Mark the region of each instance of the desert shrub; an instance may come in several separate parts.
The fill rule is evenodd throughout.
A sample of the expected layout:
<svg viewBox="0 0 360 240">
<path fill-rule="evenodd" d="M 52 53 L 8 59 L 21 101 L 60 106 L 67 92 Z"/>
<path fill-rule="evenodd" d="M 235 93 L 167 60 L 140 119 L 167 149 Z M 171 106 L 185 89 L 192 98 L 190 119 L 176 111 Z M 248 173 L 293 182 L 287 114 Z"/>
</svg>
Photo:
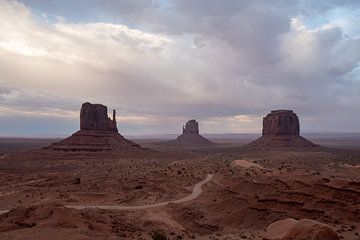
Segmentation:
<svg viewBox="0 0 360 240">
<path fill-rule="evenodd" d="M 166 240 L 168 239 L 164 233 L 157 231 L 153 231 L 155 232 L 152 232 L 151 236 L 153 240 Z"/>
</svg>

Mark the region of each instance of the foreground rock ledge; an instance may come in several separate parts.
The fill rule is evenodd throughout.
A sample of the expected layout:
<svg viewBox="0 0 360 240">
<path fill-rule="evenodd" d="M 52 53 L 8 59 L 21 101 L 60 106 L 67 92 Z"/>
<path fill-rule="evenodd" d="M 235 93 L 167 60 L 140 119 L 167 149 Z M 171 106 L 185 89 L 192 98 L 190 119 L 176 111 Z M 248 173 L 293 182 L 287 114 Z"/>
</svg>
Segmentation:
<svg viewBox="0 0 360 240">
<path fill-rule="evenodd" d="M 329 225 L 325 224 L 312 220 L 306 219 L 296 220 L 292 218 L 287 218 L 289 219 L 280 220 L 273 223 L 268 226 L 266 232 L 264 239 L 269 240 L 305 240 L 303 239 L 310 240 L 338 240 L 340 239 L 338 235 Z"/>
</svg>

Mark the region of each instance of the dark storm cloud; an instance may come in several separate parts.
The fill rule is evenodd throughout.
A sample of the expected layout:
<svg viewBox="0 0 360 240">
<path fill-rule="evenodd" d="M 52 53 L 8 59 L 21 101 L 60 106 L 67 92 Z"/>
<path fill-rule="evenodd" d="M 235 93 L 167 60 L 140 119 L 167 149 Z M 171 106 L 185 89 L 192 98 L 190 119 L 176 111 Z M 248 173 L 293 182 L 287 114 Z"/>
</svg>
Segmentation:
<svg viewBox="0 0 360 240">
<path fill-rule="evenodd" d="M 360 117 L 357 103 L 360 99 L 359 63 L 360 57 L 360 41 L 357 34 L 349 36 L 343 26 L 330 21 L 327 15 L 324 21 L 317 21 L 321 16 L 337 9 L 356 11 L 357 1 L 283 1 L 279 0 L 229 1 L 202 0 L 142 1 L 100 1 L 51 1 L 27 0 L 24 5 L 14 2 L 2 2 L 0 13 L 0 26 L 3 31 L 0 35 L 0 71 L 3 77 L 0 81 L 6 88 L 0 91 L 0 106 L 7 109 L 7 116 L 14 114 L 29 114 L 28 110 L 37 106 L 42 112 L 50 114 L 54 119 L 60 114 L 77 117 L 76 111 L 83 101 L 102 102 L 118 109 L 121 119 L 130 131 L 151 133 L 151 129 L 162 129 L 166 132 L 176 129 L 188 118 L 196 117 L 205 123 L 202 129 L 212 131 L 255 131 L 260 128 L 262 115 L 275 108 L 292 108 L 302 117 L 304 129 L 311 131 L 360 131 L 356 119 Z M 44 13 L 44 22 L 51 16 L 62 16 L 64 20 L 41 24 L 39 16 Z M 21 71 L 13 71 L 13 66 L 21 66 Z M 351 21 L 347 18 L 341 22 Z"/>
</svg>

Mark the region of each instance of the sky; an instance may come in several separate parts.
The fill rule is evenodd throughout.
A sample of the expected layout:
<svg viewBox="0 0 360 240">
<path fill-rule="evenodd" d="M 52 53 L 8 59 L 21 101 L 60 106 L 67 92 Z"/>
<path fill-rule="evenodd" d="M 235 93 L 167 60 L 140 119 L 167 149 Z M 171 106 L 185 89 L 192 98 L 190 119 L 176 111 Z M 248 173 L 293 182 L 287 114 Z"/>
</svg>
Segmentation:
<svg viewBox="0 0 360 240">
<path fill-rule="evenodd" d="M 195 0 L 37 0 L 0 0 L 0 136 L 27 136 L 53 134 L 69 134 L 79 129 L 79 109 L 83 102 L 101 103 L 117 110 L 117 121 L 120 132 L 126 135 L 181 133 L 182 125 L 189 119 L 198 119 L 201 133 L 261 133 L 262 117 L 274 109 L 292 109 L 299 115 L 302 132 L 360 132 L 360 12 L 360 1 L 356 0 Z"/>
</svg>

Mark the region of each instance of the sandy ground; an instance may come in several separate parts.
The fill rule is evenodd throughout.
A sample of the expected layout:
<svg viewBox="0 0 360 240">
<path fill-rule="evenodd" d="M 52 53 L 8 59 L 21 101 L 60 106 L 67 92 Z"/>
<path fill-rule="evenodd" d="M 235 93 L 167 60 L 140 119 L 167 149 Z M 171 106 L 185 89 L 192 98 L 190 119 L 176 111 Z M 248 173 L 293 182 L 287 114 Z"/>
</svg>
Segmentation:
<svg viewBox="0 0 360 240">
<path fill-rule="evenodd" d="M 160 152 L 142 156 L 121 156 L 105 153 L 88 154 L 68 153 L 53 153 L 38 151 L 5 155 L 0 156 L 0 210 L 12 209 L 0 215 L 0 239 L 48 239 L 51 233 L 51 239 L 151 239 L 154 232 L 164 234 L 170 239 L 261 239 L 267 226 L 274 221 L 291 217 L 297 219 L 308 218 L 332 225 L 344 239 L 358 240 L 360 232 L 360 151 L 356 149 L 332 149 L 328 148 L 280 150 L 253 150 L 237 146 L 235 141 L 231 144 L 221 144 L 210 148 L 203 147 L 187 149 L 179 149 L 163 146 L 159 142 L 146 144 L 156 146 Z M 64 206 L 154 206 L 150 208 L 130 209 L 75 209 Z M 210 181 L 202 182 L 206 176 L 214 176 Z"/>
<path fill-rule="evenodd" d="M 86 205 L 67 205 L 65 206 L 69 208 L 80 209 L 96 209 L 117 210 L 123 211 L 128 210 L 142 210 L 151 208 L 162 207 L 167 205 L 171 203 L 174 204 L 183 203 L 194 200 L 200 196 L 202 192 L 202 186 L 213 179 L 213 174 L 208 174 L 205 179 L 195 184 L 192 188 L 192 193 L 182 198 L 174 200 L 156 203 L 151 204 L 137 205 L 130 206 L 118 205 L 94 205 L 90 206 Z M 6 212 L 6 209 L 5 211 L 2 212 Z"/>
<path fill-rule="evenodd" d="M 240 159 L 242 160 L 236 160 L 232 162 L 230 166 L 234 167 L 247 168 L 245 169 L 252 168 L 263 169 L 263 166 L 259 164 L 252 162 L 248 160 Z"/>
</svg>

